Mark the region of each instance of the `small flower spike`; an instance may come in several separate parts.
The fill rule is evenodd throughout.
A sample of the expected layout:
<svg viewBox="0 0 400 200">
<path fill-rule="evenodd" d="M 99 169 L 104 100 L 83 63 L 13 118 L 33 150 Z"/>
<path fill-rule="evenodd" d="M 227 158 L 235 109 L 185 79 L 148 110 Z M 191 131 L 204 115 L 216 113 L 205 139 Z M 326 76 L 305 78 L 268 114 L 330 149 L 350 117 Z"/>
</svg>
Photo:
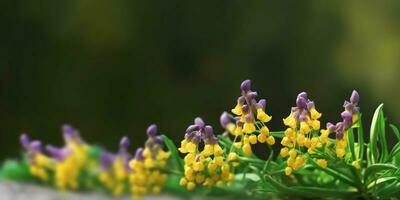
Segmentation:
<svg viewBox="0 0 400 200">
<path fill-rule="evenodd" d="M 78 179 L 82 173 L 89 165 L 88 152 L 89 154 L 89 145 L 84 142 L 80 136 L 78 131 L 69 125 L 63 125 L 61 129 L 65 142 L 65 146 L 60 148 L 49 145 L 46 146 L 46 150 L 51 156 L 55 162 L 54 171 L 54 181 L 57 187 L 62 190 L 66 190 L 71 189 L 76 190 L 79 186 Z"/>
<path fill-rule="evenodd" d="M 320 123 L 319 118 L 323 115 L 316 110 L 315 103 L 308 98 L 308 94 L 305 92 L 301 92 L 296 99 L 296 106 L 292 107 L 290 115 L 287 118 L 283 119 L 283 123 L 288 127 L 284 132 L 284 136 L 281 142 L 283 146 L 280 152 L 280 154 L 283 158 L 287 158 L 287 166 L 285 170 L 285 174 L 289 176 L 292 172 L 301 168 L 306 161 L 306 156 L 302 154 L 304 154 L 303 149 L 309 154 L 313 154 L 315 148 L 322 147 L 322 144 L 318 137 L 314 136 L 313 132 L 317 134 L 320 128 Z M 324 161 L 320 160 L 322 161 L 317 161 L 324 165 Z"/>
<path fill-rule="evenodd" d="M 101 157 L 101 171 L 99 175 L 99 181 L 108 188 L 112 192 L 114 196 L 121 196 L 127 189 L 126 183 L 128 180 L 128 176 L 131 171 L 129 167 L 129 163 L 130 155 L 127 149 L 130 143 L 128 137 L 123 137 L 120 142 L 119 150 L 117 154 L 115 155 L 106 151 L 102 152 Z"/>
<path fill-rule="evenodd" d="M 221 115 L 220 120 L 221 126 L 228 132 L 235 136 L 235 147 L 240 148 L 248 156 L 252 155 L 252 150 L 251 145 L 258 143 L 266 143 L 269 145 L 273 145 L 275 142 L 275 138 L 269 134 L 269 130 L 265 123 L 270 121 L 272 117 L 265 113 L 266 103 L 265 99 L 256 100 L 258 93 L 251 90 L 251 80 L 246 80 L 242 82 L 240 87 L 241 91 L 241 96 L 237 100 L 237 105 L 230 111 L 236 116 L 233 116 L 225 112 Z"/>
<path fill-rule="evenodd" d="M 27 134 L 22 134 L 20 137 L 20 141 L 22 146 L 23 146 L 26 151 L 27 158 L 29 162 L 29 165 L 30 173 L 34 176 L 38 178 L 43 181 L 48 181 L 49 177 L 48 171 L 53 168 L 53 163 L 50 158 L 43 154 L 42 151 L 42 143 L 39 141 L 31 141 Z"/>
<path fill-rule="evenodd" d="M 184 139 L 181 143 L 179 150 L 181 153 L 186 154 L 184 158 L 184 176 L 180 181 L 180 185 L 184 186 L 189 190 L 193 190 L 197 186 L 210 186 L 214 185 L 221 186 L 225 184 L 230 184 L 234 176 L 232 172 L 233 168 L 230 162 L 224 156 L 224 151 L 218 143 L 218 139 L 214 134 L 213 128 L 210 126 L 205 124 L 203 120 L 199 117 L 194 120 L 194 124 L 189 126 L 186 130 Z M 230 116 L 227 113 L 221 117 L 221 125 L 229 125 Z M 233 154 L 229 156 L 232 161 L 238 159 Z M 245 84 L 244 87 L 248 87 Z"/>
<path fill-rule="evenodd" d="M 151 193 L 157 194 L 161 192 L 161 189 L 167 179 L 167 174 L 161 171 L 166 166 L 168 158 L 169 158 L 171 153 L 163 150 L 164 144 L 162 137 L 157 135 L 157 126 L 153 124 L 149 126 L 146 132 L 148 136 L 146 143 L 144 148 L 139 148 L 136 150 L 134 158 L 129 162 L 129 165 L 131 170 L 129 179 L 132 193 L 134 198 L 138 198 L 146 194 Z"/>
<path fill-rule="evenodd" d="M 343 105 L 344 109 L 344 110 L 341 114 L 342 121 L 335 124 L 334 126 L 331 122 L 327 124 L 327 129 L 325 130 L 321 130 L 322 133 L 322 131 L 327 135 L 331 133 L 335 133 L 336 135 L 336 155 L 338 158 L 342 158 L 345 156 L 346 152 L 346 148 L 348 141 L 348 137 L 347 137 L 349 128 L 356 127 L 356 126 L 359 116 L 360 108 L 358 107 L 358 103 L 360 99 L 360 97 L 357 91 L 353 90 L 349 101 L 346 100 Z"/>
</svg>

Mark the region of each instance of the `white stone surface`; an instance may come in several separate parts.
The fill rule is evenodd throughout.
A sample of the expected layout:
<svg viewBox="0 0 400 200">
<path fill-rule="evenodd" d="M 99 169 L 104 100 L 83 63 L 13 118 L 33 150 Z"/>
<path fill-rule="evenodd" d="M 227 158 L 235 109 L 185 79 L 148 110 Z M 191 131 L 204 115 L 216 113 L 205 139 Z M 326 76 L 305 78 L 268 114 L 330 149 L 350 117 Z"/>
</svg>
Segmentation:
<svg viewBox="0 0 400 200">
<path fill-rule="evenodd" d="M 58 191 L 54 189 L 49 188 L 42 186 L 24 183 L 8 182 L 0 182 L 0 200 L 112 200 L 116 199 L 123 200 L 128 200 L 132 199 L 128 197 L 120 198 L 115 198 L 105 194 L 93 193 L 85 193 L 69 192 L 67 193 Z M 172 197 L 168 196 L 159 196 L 155 197 L 150 196 L 142 198 L 145 200 L 155 199 L 164 200 L 179 200 L 179 198 Z"/>
</svg>

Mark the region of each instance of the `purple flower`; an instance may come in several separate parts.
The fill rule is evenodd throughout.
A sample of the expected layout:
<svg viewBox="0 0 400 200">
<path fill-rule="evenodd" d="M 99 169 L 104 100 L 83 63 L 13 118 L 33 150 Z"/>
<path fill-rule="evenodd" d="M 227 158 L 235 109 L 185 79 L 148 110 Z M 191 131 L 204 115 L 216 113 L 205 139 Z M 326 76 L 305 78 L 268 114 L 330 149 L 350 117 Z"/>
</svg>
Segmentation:
<svg viewBox="0 0 400 200">
<path fill-rule="evenodd" d="M 100 159 L 100 163 L 102 170 L 108 170 L 111 166 L 113 163 L 115 159 L 115 155 L 112 154 L 106 151 L 103 151 L 101 154 Z"/>
<path fill-rule="evenodd" d="M 337 139 L 342 140 L 344 136 L 344 135 L 343 131 L 339 130 L 341 131 L 338 131 L 336 135 Z"/>
<path fill-rule="evenodd" d="M 305 99 L 308 99 L 308 96 L 306 92 L 302 92 L 298 94 L 297 98 L 300 98 L 301 97 Z"/>
<path fill-rule="evenodd" d="M 164 140 L 163 140 L 162 136 L 156 136 L 154 139 L 157 144 L 159 145 L 163 145 L 164 144 Z"/>
<path fill-rule="evenodd" d="M 200 128 L 202 128 L 200 129 L 204 128 L 205 124 L 202 118 L 198 117 L 196 117 L 194 121 L 195 125 L 196 125 Z"/>
<path fill-rule="evenodd" d="M 264 110 L 265 110 L 266 106 L 266 100 L 264 99 L 260 99 L 258 103 L 257 104 L 258 106 Z"/>
<path fill-rule="evenodd" d="M 63 134 L 65 138 L 69 140 L 70 139 L 72 139 L 76 137 L 76 130 L 70 125 L 67 124 L 63 125 L 61 129 L 62 129 Z"/>
<path fill-rule="evenodd" d="M 220 123 L 223 128 L 225 128 L 230 122 L 231 124 L 230 120 L 230 117 L 228 113 L 227 112 L 223 112 L 221 116 L 220 117 Z"/>
<path fill-rule="evenodd" d="M 206 127 L 205 125 L 204 132 L 204 136 L 207 137 L 212 137 L 214 135 L 213 128 L 211 126 L 207 125 Z"/>
<path fill-rule="evenodd" d="M 333 124 L 329 122 L 328 122 L 326 126 L 328 131 L 331 132 L 335 132 L 336 128 L 337 127 Z"/>
<path fill-rule="evenodd" d="M 135 160 L 141 161 L 144 160 L 143 151 L 145 150 L 142 148 L 138 148 L 135 153 Z"/>
<path fill-rule="evenodd" d="M 53 146 L 49 145 L 47 145 L 46 148 L 47 152 L 56 160 L 58 161 L 62 161 L 71 153 L 71 149 L 67 148 L 69 147 L 61 148 L 57 148 Z"/>
<path fill-rule="evenodd" d="M 242 82 L 240 87 L 242 91 L 247 92 L 251 89 L 251 81 L 250 80 L 246 80 Z"/>
<path fill-rule="evenodd" d="M 129 142 L 128 136 L 127 138 L 126 136 L 122 138 L 120 142 L 120 148 L 127 148 L 130 144 L 130 140 Z"/>
<path fill-rule="evenodd" d="M 354 104 L 357 104 L 359 101 L 359 97 L 360 99 L 358 92 L 355 90 L 353 90 L 353 91 L 350 98 L 350 102 Z"/>
<path fill-rule="evenodd" d="M 153 137 L 157 135 L 157 126 L 154 124 L 153 124 L 148 127 L 146 132 L 148 136 Z"/>
<path fill-rule="evenodd" d="M 42 144 L 41 142 L 36 140 L 37 141 L 32 141 L 29 146 L 30 149 L 35 152 L 41 152 L 42 150 Z"/>
<path fill-rule="evenodd" d="M 192 132 L 200 130 L 200 127 L 197 125 L 190 125 L 186 130 L 185 132 L 188 133 L 192 133 Z"/>
<path fill-rule="evenodd" d="M 20 137 L 20 141 L 22 145 L 25 149 L 28 149 L 30 145 L 30 140 L 28 136 L 26 135 L 28 134 L 23 133 Z"/>
<path fill-rule="evenodd" d="M 301 109 L 306 109 L 307 107 L 307 100 L 301 96 L 299 96 L 296 100 L 296 106 Z"/>
<path fill-rule="evenodd" d="M 247 94 L 247 98 L 250 99 L 255 99 L 258 95 L 258 93 L 256 92 L 248 92 Z"/>
</svg>

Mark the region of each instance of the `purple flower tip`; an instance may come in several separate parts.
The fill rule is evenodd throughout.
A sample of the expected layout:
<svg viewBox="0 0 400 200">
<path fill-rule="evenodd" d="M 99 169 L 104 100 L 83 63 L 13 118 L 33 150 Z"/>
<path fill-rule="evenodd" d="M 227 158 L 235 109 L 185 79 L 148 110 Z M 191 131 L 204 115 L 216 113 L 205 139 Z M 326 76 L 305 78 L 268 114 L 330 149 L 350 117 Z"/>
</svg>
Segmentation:
<svg viewBox="0 0 400 200">
<path fill-rule="evenodd" d="M 250 110 L 249 106 L 248 105 L 244 105 L 242 106 L 242 110 L 244 113 L 248 113 Z"/>
<path fill-rule="evenodd" d="M 220 117 L 220 123 L 223 128 L 225 128 L 230 122 L 230 118 L 228 113 L 227 112 L 223 112 Z"/>
<path fill-rule="evenodd" d="M 299 120 L 302 121 L 302 122 L 307 120 L 306 114 L 304 112 L 299 115 Z"/>
<path fill-rule="evenodd" d="M 256 92 L 249 92 L 247 95 L 247 96 L 249 99 L 253 99 L 257 97 L 258 95 L 258 93 Z"/>
<path fill-rule="evenodd" d="M 208 126 L 205 126 L 204 132 L 206 137 L 210 137 L 214 135 L 213 129 L 212 126 L 206 125 Z"/>
<path fill-rule="evenodd" d="M 126 149 L 130 144 L 129 138 L 125 136 L 125 137 L 122 138 L 120 142 L 120 148 L 125 148 Z"/>
<path fill-rule="evenodd" d="M 39 141 L 32 141 L 29 145 L 29 146 L 33 151 L 37 152 L 41 152 L 42 150 L 42 143 Z"/>
<path fill-rule="evenodd" d="M 257 102 L 258 106 L 259 106 L 263 109 L 267 108 L 266 107 L 266 100 L 264 99 L 260 99 L 258 103 Z"/>
<path fill-rule="evenodd" d="M 297 98 L 300 98 L 301 97 L 305 99 L 308 99 L 308 96 L 306 92 L 302 92 L 298 94 Z"/>
<path fill-rule="evenodd" d="M 163 145 L 164 142 L 162 136 L 156 136 L 155 138 L 155 142 L 160 145 Z"/>
<path fill-rule="evenodd" d="M 27 133 L 26 135 L 25 133 L 20 136 L 20 141 L 22 145 L 24 148 L 28 148 L 30 143 L 30 140 L 28 136 L 27 137 Z"/>
<path fill-rule="evenodd" d="M 329 131 L 330 132 L 334 132 L 336 130 L 336 126 L 333 124 L 329 122 L 328 122 L 326 126 Z"/>
<path fill-rule="evenodd" d="M 303 108 L 301 109 L 307 108 L 307 102 L 306 98 L 303 97 L 299 95 L 297 99 L 296 100 L 296 106 L 299 108 Z"/>
<path fill-rule="evenodd" d="M 186 130 L 185 132 L 187 133 L 191 133 L 195 131 L 197 131 L 201 128 L 197 125 L 190 125 Z"/>
<path fill-rule="evenodd" d="M 198 117 L 196 117 L 194 121 L 195 125 L 197 125 L 201 128 L 204 128 L 205 124 L 205 123 L 202 118 Z"/>
<path fill-rule="evenodd" d="M 66 124 L 64 124 L 61 129 L 62 129 L 62 131 L 64 135 L 67 139 L 70 139 L 74 137 L 76 133 L 75 129 L 70 125 Z"/>
<path fill-rule="evenodd" d="M 241 89 L 242 90 L 246 92 L 250 90 L 251 88 L 251 81 L 250 80 L 246 80 L 242 82 L 240 87 Z"/>
<path fill-rule="evenodd" d="M 201 135 L 196 134 L 196 135 L 193 136 L 192 141 L 192 142 L 197 143 L 199 143 L 201 139 Z"/>
<path fill-rule="evenodd" d="M 243 105 L 245 102 L 245 98 L 242 96 L 240 96 L 240 98 L 239 96 L 237 100 L 238 104 Z"/>
<path fill-rule="evenodd" d="M 360 99 L 358 92 L 355 90 L 353 90 L 353 91 L 350 98 L 351 103 L 356 104 L 359 102 L 359 97 Z"/>
<path fill-rule="evenodd" d="M 245 116 L 245 120 L 248 122 L 250 122 L 252 118 L 252 115 L 248 114 Z"/>
<path fill-rule="evenodd" d="M 57 148 L 53 146 L 49 145 L 47 145 L 46 148 L 46 150 L 55 160 L 60 161 L 64 160 L 71 152 L 72 151 L 68 148 Z"/>
<path fill-rule="evenodd" d="M 342 119 L 346 121 L 349 120 L 353 119 L 352 118 L 352 114 L 351 113 L 347 111 L 343 111 L 341 114 Z"/>
<path fill-rule="evenodd" d="M 144 149 L 142 148 L 138 148 L 135 153 L 135 159 L 139 161 L 143 160 L 144 159 L 143 154 Z"/>
<path fill-rule="evenodd" d="M 115 158 L 113 154 L 109 153 L 110 152 L 103 151 L 101 154 L 100 161 L 101 159 L 101 168 L 104 170 L 109 169 L 114 161 Z"/>
<path fill-rule="evenodd" d="M 315 105 L 313 101 L 309 101 L 307 104 L 307 109 L 310 110 L 313 108 L 315 108 Z"/>
<path fill-rule="evenodd" d="M 339 140 L 343 139 L 344 135 L 343 131 L 338 131 L 340 132 L 337 132 L 336 136 Z"/>
<path fill-rule="evenodd" d="M 157 135 L 157 126 L 154 124 L 153 124 L 148 127 L 146 132 L 148 136 L 153 137 Z"/>
</svg>

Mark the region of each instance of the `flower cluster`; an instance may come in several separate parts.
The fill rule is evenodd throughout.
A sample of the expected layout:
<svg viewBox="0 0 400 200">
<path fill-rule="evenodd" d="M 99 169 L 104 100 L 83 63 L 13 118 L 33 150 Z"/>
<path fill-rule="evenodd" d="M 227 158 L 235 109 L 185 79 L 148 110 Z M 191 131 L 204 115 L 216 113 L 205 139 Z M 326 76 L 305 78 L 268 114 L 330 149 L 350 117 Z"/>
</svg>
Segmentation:
<svg viewBox="0 0 400 200">
<path fill-rule="evenodd" d="M 320 121 L 318 120 L 322 115 L 316 110 L 314 102 L 308 99 L 307 93 L 303 92 L 297 96 L 296 102 L 296 106 L 292 107 L 290 115 L 287 118 L 283 119 L 284 124 L 289 127 L 284 131 L 284 136 L 281 143 L 284 147 L 280 150 L 280 155 L 285 158 L 288 157 L 287 162 L 287 166 L 285 170 L 286 175 L 290 175 L 293 170 L 297 170 L 306 162 L 306 158 L 303 154 L 303 149 L 307 149 L 308 154 L 314 154 L 314 148 L 321 147 L 322 145 L 317 134 L 320 127 Z M 322 167 L 326 167 L 326 160 L 322 159 L 316 160 Z"/>
<path fill-rule="evenodd" d="M 325 130 L 321 130 L 321 137 L 324 136 L 324 141 L 326 137 L 327 138 L 330 133 L 335 133 L 336 135 L 336 155 L 339 159 L 344 157 L 346 153 L 345 149 L 348 141 L 348 129 L 352 127 L 355 122 L 357 122 L 360 108 L 359 110 L 358 104 L 359 100 L 359 96 L 358 92 L 354 90 L 351 95 L 350 100 L 351 101 L 345 101 L 343 106 L 345 110 L 341 113 L 342 121 L 335 124 L 335 125 L 331 123 L 327 123 L 327 129 Z"/>
<path fill-rule="evenodd" d="M 144 149 L 143 148 L 139 148 L 136 150 L 134 158 L 130 161 L 129 166 L 131 167 L 132 171 L 129 178 L 131 186 L 131 191 L 135 197 L 139 197 L 145 194 L 149 193 L 153 193 L 158 194 L 161 190 L 164 184 L 168 177 L 166 173 L 160 171 L 166 167 L 167 161 L 170 156 L 170 152 L 163 151 L 164 143 L 163 138 L 157 135 L 157 126 L 153 124 L 154 125 L 149 126 L 147 130 L 148 140 L 146 141 Z"/>
<path fill-rule="evenodd" d="M 22 134 L 20 138 L 20 142 L 27 152 L 27 158 L 30 165 L 30 173 L 34 176 L 44 181 L 48 181 L 49 177 L 48 172 L 48 170 L 52 169 L 53 165 L 51 159 L 42 153 L 42 143 L 39 141 L 31 141 L 29 137 L 25 134 Z"/>
<path fill-rule="evenodd" d="M 46 150 L 50 157 L 46 156 L 42 151 L 42 146 L 40 141 L 30 141 L 29 137 L 25 134 L 22 134 L 20 139 L 22 146 L 26 149 L 30 167 L 30 171 L 32 175 L 40 178 L 41 180 L 46 181 L 49 179 L 49 173 L 54 174 L 54 182 L 56 186 L 62 190 L 75 189 L 79 186 L 78 181 L 79 176 L 83 168 L 87 167 L 88 145 L 81 139 L 77 130 L 68 125 L 64 125 L 62 128 L 63 134 L 66 144 L 63 148 L 57 148 L 51 145 L 46 145 Z"/>
<path fill-rule="evenodd" d="M 260 99 L 257 103 L 256 97 L 258 96 L 257 92 L 251 91 L 251 84 L 250 80 L 244 80 L 241 85 L 241 96 L 237 100 L 237 104 L 231 111 L 235 116 L 235 117 L 225 112 L 221 116 L 220 120 L 222 127 L 226 129 L 230 133 L 235 136 L 234 142 L 235 147 L 243 150 L 243 151 L 247 156 L 251 155 L 252 151 L 251 145 L 258 142 L 262 143 L 266 143 L 269 145 L 273 145 L 275 142 L 275 138 L 269 134 L 269 128 L 264 124 L 271 120 L 271 116 L 270 116 L 265 113 L 266 101 L 265 99 Z M 256 133 L 260 133 L 257 136 Z M 240 137 L 240 141 L 236 141 L 239 139 Z"/>
<path fill-rule="evenodd" d="M 130 143 L 128 137 L 123 137 L 120 142 L 119 150 L 117 154 L 115 155 L 106 151 L 103 151 L 100 158 L 101 163 L 101 171 L 99 175 L 99 179 L 101 183 L 105 185 L 108 189 L 112 191 L 113 195 L 117 196 L 121 196 L 125 192 L 128 179 L 128 175 L 131 171 L 129 166 L 129 162 L 131 155 L 129 154 L 127 149 Z"/>
<path fill-rule="evenodd" d="M 181 153 L 186 154 L 184 158 L 184 176 L 180 181 L 180 185 L 185 186 L 189 190 L 195 189 L 196 185 L 200 185 L 209 186 L 214 185 L 221 186 L 225 184 L 229 184 L 234 178 L 233 170 L 234 166 L 224 157 L 224 151 L 218 143 L 218 139 L 214 134 L 213 129 L 210 125 L 205 125 L 204 121 L 199 117 L 194 120 L 194 124 L 189 126 L 186 130 L 185 137 L 182 141 L 179 150 Z M 234 161 L 238 157 L 233 152 L 230 156 L 230 160 Z"/>
<path fill-rule="evenodd" d="M 63 125 L 62 130 L 65 142 L 65 146 L 61 148 L 57 148 L 53 146 L 49 145 L 46 146 L 46 149 L 51 156 L 55 162 L 54 173 L 54 177 L 56 186 L 62 190 L 73 189 L 77 189 L 79 185 L 78 183 L 78 179 L 82 171 L 88 164 L 88 155 L 89 147 L 81 138 L 78 131 L 69 125 Z"/>
</svg>

